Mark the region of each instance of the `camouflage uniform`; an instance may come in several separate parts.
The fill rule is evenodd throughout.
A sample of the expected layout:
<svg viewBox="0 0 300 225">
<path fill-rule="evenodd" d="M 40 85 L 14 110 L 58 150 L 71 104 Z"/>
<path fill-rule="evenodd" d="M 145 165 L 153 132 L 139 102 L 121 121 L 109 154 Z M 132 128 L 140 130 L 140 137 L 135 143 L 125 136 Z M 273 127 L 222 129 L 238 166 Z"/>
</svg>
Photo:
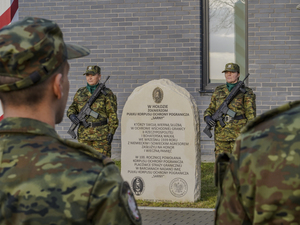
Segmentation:
<svg viewBox="0 0 300 225">
<path fill-rule="evenodd" d="M 100 152 L 107 156 L 111 157 L 111 145 L 107 141 L 107 137 L 109 133 L 114 134 L 118 126 L 117 109 L 117 101 L 116 97 L 110 89 L 106 87 L 105 91 L 107 95 L 100 94 L 96 101 L 92 104 L 91 109 L 99 114 L 97 119 L 91 116 L 87 117 L 86 121 L 94 123 L 99 122 L 106 122 L 108 119 L 108 124 L 99 126 L 85 128 L 81 123 L 77 131 L 78 135 L 78 141 L 89 145 L 93 147 Z M 78 114 L 92 95 L 86 87 L 82 87 L 75 93 L 74 99 L 67 112 L 68 117 L 73 114 Z"/>
<path fill-rule="evenodd" d="M 37 86 L 49 83 L 45 86 L 53 98 L 43 97 L 44 102 L 55 105 L 54 110 L 49 112 L 47 123 L 36 120 L 37 116 L 33 115 L 29 118 L 10 117 L 10 115 L 3 114 L 5 118 L 0 123 L 0 224 L 106 224 L 141 224 L 141 218 L 128 183 L 123 181 L 118 169 L 111 160 L 89 146 L 61 139 L 54 129 L 54 124 L 61 120 L 66 104 L 68 85 L 67 72 L 69 68 L 67 62 L 63 68 L 63 72 L 56 73 L 57 69 L 69 59 L 82 57 L 89 54 L 89 50 L 82 46 L 67 44 L 63 41 L 63 35 L 58 25 L 54 22 L 46 19 L 28 17 L 4 27 L 0 31 L 0 94 L 1 100 L 14 94 L 22 94 L 31 96 Z M 7 103 L 4 107 L 4 112 L 9 110 L 17 115 L 32 112 L 32 108 Z M 41 114 L 41 103 L 36 103 L 33 107 Z M 32 88 L 28 92 L 21 90 Z M 22 108 L 26 112 L 18 111 Z M 19 80 L 7 80 L 11 78 Z"/>
<path fill-rule="evenodd" d="M 224 224 L 299 224 L 300 218 L 300 177 L 300 125 L 299 121 L 300 115 L 300 100 L 283 106 L 265 113 L 259 116 L 243 128 L 240 135 L 237 139 L 233 153 L 230 159 L 230 165 L 227 171 L 221 188 L 219 191 L 219 197 L 216 208 L 216 224 L 220 225 Z"/>
<path fill-rule="evenodd" d="M 61 139 L 52 127 L 39 121 L 25 118 L 7 118 L 0 122 L 0 147 L 2 155 L 0 162 L 0 197 L 1 201 L 0 224 L 141 224 L 141 218 L 128 184 L 122 180 L 117 168 L 112 161 L 88 146 L 78 143 Z"/>
<path fill-rule="evenodd" d="M 215 153 L 216 155 L 222 152 L 227 152 L 231 153 L 236 139 L 239 134 L 242 127 L 249 121 L 255 118 L 256 114 L 256 105 L 255 101 L 256 97 L 251 88 L 245 87 L 246 93 L 244 94 L 241 92 L 231 101 L 228 107 L 235 112 L 236 112 L 236 116 L 240 116 L 244 115 L 244 118 L 236 120 L 234 119 L 228 122 L 225 122 L 226 126 L 222 128 L 218 121 L 214 129 L 215 149 Z M 205 110 L 204 114 L 204 118 L 207 116 L 212 116 L 225 100 L 230 93 L 225 83 L 217 87 L 212 95 L 211 100 L 209 107 Z"/>
</svg>

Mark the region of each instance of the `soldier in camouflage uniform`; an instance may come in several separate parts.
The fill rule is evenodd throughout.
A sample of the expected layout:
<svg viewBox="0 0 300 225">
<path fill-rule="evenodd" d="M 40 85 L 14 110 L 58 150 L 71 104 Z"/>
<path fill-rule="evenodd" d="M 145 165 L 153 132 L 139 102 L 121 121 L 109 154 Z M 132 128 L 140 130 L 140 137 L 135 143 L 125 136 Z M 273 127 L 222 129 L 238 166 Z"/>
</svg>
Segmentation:
<svg viewBox="0 0 300 225">
<path fill-rule="evenodd" d="M 237 83 L 239 79 L 240 74 L 240 70 L 238 65 L 233 63 L 229 63 L 225 65 L 225 70 L 222 72 L 225 73 L 226 83 L 217 87 L 212 95 L 210 104 L 204 113 L 204 121 L 212 127 L 214 127 L 215 150 L 216 158 L 219 153 L 226 152 L 231 153 L 236 139 L 239 134 L 242 127 L 249 121 L 255 118 L 256 114 L 256 103 L 255 101 L 256 97 L 251 88 L 245 87 L 247 92 L 245 94 L 241 92 L 232 100 L 228 107 L 236 113 L 235 117 L 226 116 L 225 121 L 226 126 L 222 128 L 219 122 L 215 122 L 211 117 L 225 100 L 231 91 Z"/>
<path fill-rule="evenodd" d="M 53 127 L 62 121 L 69 91 L 69 84 L 68 77 L 69 65 L 67 60 L 85 56 L 89 54 L 89 50 L 81 46 L 64 43 L 62 32 L 57 24 L 49 20 L 38 18 L 27 17 L 23 20 L 11 24 L 0 30 L 0 98 L 3 104 L 4 118 L 0 123 L 0 224 L 85 224 L 101 224 L 105 225 L 126 224 L 141 224 L 141 217 L 128 183 L 123 181 L 118 169 L 110 159 L 95 150 L 90 146 L 61 139 Z"/>
<path fill-rule="evenodd" d="M 98 118 L 94 118 L 93 116 L 89 116 L 86 120 L 90 125 L 87 129 L 81 123 L 77 131 L 78 142 L 84 143 L 93 147 L 100 152 L 107 156 L 111 157 L 111 142 L 112 142 L 114 133 L 118 126 L 117 109 L 117 101 L 116 97 L 110 89 L 105 88 L 105 94 L 100 94 L 96 101 L 92 104 L 91 109 L 99 114 Z M 91 96 L 94 91 L 98 86 L 101 78 L 101 71 L 99 66 L 95 65 L 91 66 L 88 66 L 86 72 L 82 75 L 86 75 L 87 86 L 79 89 L 75 94 L 73 102 L 70 106 L 67 112 L 67 115 L 74 124 L 79 124 L 79 120 L 76 116 L 84 106 Z"/>
<path fill-rule="evenodd" d="M 219 191 L 219 196 L 216 208 L 216 213 L 215 224 L 221 225 L 236 224 L 299 224 L 300 220 L 300 146 L 300 101 L 296 101 L 279 107 L 269 111 L 257 117 L 243 128 L 240 135 L 237 139 L 233 152 L 230 159 L 230 163 Z"/>
</svg>

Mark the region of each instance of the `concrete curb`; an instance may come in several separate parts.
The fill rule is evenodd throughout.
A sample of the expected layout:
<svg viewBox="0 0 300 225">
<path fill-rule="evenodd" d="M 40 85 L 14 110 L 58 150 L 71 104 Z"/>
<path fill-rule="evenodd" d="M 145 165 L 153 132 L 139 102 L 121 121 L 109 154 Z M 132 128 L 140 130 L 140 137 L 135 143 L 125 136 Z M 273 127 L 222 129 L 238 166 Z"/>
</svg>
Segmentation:
<svg viewBox="0 0 300 225">
<path fill-rule="evenodd" d="M 167 207 L 137 207 L 141 210 L 158 210 L 173 211 L 177 211 L 175 210 L 180 211 L 206 211 L 211 212 L 215 211 L 215 209 L 209 208 L 183 208 Z"/>
</svg>

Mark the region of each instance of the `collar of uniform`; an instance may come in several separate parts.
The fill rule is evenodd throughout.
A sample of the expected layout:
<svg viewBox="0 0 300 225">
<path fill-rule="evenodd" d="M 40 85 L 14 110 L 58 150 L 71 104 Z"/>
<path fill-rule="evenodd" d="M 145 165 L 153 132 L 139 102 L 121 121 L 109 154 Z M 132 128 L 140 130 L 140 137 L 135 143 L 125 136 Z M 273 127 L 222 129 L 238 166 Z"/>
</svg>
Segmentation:
<svg viewBox="0 0 300 225">
<path fill-rule="evenodd" d="M 49 125 L 43 122 L 37 120 L 26 118 L 14 117 L 10 117 L 12 118 L 7 118 L 3 119 L 0 123 L 0 134 L 3 133 L 26 133 L 40 135 L 50 136 L 55 138 L 59 138 L 59 137 L 56 131 Z"/>
<path fill-rule="evenodd" d="M 99 85 L 99 83 L 95 85 L 89 85 L 87 82 L 87 88 L 92 95 L 93 93 Z"/>
<path fill-rule="evenodd" d="M 238 83 L 234 83 L 234 84 L 226 82 L 226 85 L 229 92 L 231 92 L 231 91 L 237 84 Z"/>
</svg>

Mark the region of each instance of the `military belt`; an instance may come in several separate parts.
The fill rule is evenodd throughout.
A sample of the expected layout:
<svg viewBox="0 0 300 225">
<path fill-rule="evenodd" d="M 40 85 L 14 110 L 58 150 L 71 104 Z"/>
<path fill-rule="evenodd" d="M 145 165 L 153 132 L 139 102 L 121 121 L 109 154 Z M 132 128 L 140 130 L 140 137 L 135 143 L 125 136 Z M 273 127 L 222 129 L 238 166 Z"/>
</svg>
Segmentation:
<svg viewBox="0 0 300 225">
<path fill-rule="evenodd" d="M 239 116 L 235 116 L 233 119 L 235 120 L 246 119 L 246 116 L 244 115 L 237 115 Z"/>
<path fill-rule="evenodd" d="M 107 119 L 106 121 L 96 122 L 89 122 L 90 127 L 95 127 L 102 126 L 107 124 Z"/>
<path fill-rule="evenodd" d="M 243 115 L 239 115 L 234 117 L 229 117 L 231 116 L 226 115 L 224 119 L 225 122 L 230 122 L 231 120 L 235 120 L 246 119 L 246 117 L 243 113 Z"/>
</svg>

